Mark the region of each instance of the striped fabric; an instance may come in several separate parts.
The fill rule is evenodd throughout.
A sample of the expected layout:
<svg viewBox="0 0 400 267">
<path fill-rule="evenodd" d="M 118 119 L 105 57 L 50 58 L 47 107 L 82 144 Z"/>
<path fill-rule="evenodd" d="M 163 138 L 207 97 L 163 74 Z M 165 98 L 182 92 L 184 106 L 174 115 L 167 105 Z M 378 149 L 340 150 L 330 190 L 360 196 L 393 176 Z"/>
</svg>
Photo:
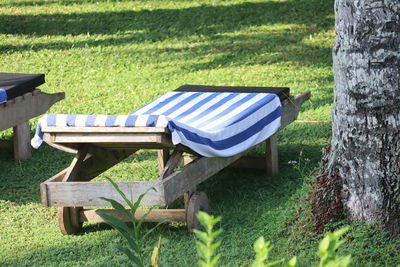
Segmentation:
<svg viewBox="0 0 400 267">
<path fill-rule="evenodd" d="M 46 115 L 40 119 L 35 136 L 32 140 L 32 146 L 36 148 L 42 143 L 42 137 L 41 126 L 84 126 L 93 127 L 97 126 L 122 127 L 146 126 L 151 127 L 168 127 L 171 133 L 173 143 L 186 145 L 201 155 L 209 157 L 225 157 L 237 154 L 265 140 L 277 131 L 280 126 L 281 104 L 278 96 L 274 94 L 260 93 L 218 93 L 196 92 L 169 92 L 128 115 L 59 115 L 52 114 Z"/>
<path fill-rule="evenodd" d="M 5 90 L 1 88 L 0 89 L 0 104 L 3 103 L 7 102 L 7 94 Z"/>
</svg>

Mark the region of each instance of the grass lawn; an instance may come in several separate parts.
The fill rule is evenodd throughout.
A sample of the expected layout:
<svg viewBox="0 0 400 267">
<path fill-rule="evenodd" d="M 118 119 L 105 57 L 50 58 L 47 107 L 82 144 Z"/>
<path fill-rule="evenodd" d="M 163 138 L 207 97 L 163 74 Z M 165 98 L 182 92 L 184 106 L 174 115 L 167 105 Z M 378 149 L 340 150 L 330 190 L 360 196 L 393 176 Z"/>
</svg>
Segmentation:
<svg viewBox="0 0 400 267">
<path fill-rule="evenodd" d="M 126 114 L 158 96 L 183 84 L 289 86 L 293 95 L 311 89 L 313 99 L 304 105 L 299 120 L 330 120 L 333 82 L 331 51 L 334 40 L 334 23 L 333 0 L 174 0 L 123 1 L 111 0 L 1 0 L 0 5 L 0 72 L 46 73 L 47 83 L 40 88 L 47 92 L 66 91 L 66 99 L 52 107 L 51 113 L 100 114 Z M 320 164 L 322 148 L 328 143 L 331 132 L 331 123 L 294 123 L 279 133 L 279 154 L 280 174 L 274 177 L 265 177 L 264 172 L 249 170 L 224 170 L 200 186 L 208 193 L 213 214 L 223 216 L 223 228 L 220 266 L 249 266 L 254 256 L 252 244 L 261 234 L 275 245 L 271 257 L 277 259 L 298 255 L 299 266 L 310 266 L 317 258 L 315 253 L 321 236 L 313 233 L 308 198 L 313 172 Z M 82 234 L 74 236 L 62 236 L 58 231 L 56 209 L 41 207 L 39 192 L 39 184 L 69 165 L 73 156 L 44 145 L 27 161 L 16 164 L 4 150 L 0 155 L 0 266 L 105 266 L 128 265 L 127 258 L 116 250 L 116 245 L 124 242 L 115 231 L 103 224 L 85 224 Z M 400 263 L 400 242 L 392 240 L 376 225 L 366 225 L 356 222 L 343 221 L 329 226 L 329 231 L 349 223 L 351 228 L 341 252 L 354 255 L 353 266 L 395 266 Z M 194 235 L 188 235 L 184 224 L 172 223 L 162 227 L 150 237 L 155 241 L 161 232 L 164 238 L 161 259 L 162 266 L 196 266 Z M 157 178 L 156 157 L 155 153 L 139 153 L 105 174 L 118 180 L 138 180 Z M 0 133 L 1 138 L 11 139 L 10 130 Z M 173 207 L 182 207 L 180 200 Z M 36 121 L 32 121 L 31 126 L 33 132 Z"/>
</svg>

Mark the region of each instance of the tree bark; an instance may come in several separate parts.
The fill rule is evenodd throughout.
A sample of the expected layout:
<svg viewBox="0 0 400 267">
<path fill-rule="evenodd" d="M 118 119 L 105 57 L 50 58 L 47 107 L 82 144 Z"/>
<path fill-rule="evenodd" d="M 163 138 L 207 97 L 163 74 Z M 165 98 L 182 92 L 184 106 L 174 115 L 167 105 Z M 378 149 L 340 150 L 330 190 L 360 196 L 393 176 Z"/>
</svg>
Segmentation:
<svg viewBox="0 0 400 267">
<path fill-rule="evenodd" d="M 353 219 L 360 219 L 367 222 L 376 221 L 380 222 L 391 232 L 396 235 L 400 235 L 400 93 L 400 0 L 336 0 L 335 5 L 336 21 L 335 25 L 336 33 L 336 40 L 333 50 L 333 64 L 335 84 L 334 91 L 333 124 L 330 150 L 325 167 L 326 178 L 333 180 L 339 178 L 341 186 L 339 194 L 332 194 L 339 197 L 344 206 L 348 216 Z"/>
</svg>

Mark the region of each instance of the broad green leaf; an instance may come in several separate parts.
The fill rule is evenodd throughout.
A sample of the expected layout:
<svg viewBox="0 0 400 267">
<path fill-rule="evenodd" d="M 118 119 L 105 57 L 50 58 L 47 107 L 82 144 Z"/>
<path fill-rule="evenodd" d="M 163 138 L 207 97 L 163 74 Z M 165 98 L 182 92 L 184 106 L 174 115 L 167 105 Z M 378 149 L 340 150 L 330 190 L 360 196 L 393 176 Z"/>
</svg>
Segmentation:
<svg viewBox="0 0 400 267">
<path fill-rule="evenodd" d="M 206 259 L 208 254 L 208 251 L 207 246 L 201 243 L 197 243 L 196 246 L 197 244 L 197 250 L 200 257 Z"/>
<path fill-rule="evenodd" d="M 216 266 L 216 265 L 218 262 L 220 258 L 220 255 L 217 255 L 211 260 L 210 265 L 211 267 Z"/>
<path fill-rule="evenodd" d="M 212 255 L 221 244 L 221 241 L 219 241 L 215 242 L 216 243 L 210 245 L 210 252 Z"/>
<path fill-rule="evenodd" d="M 218 237 L 218 235 L 219 235 L 222 233 L 222 229 L 219 229 L 211 233 L 211 237 L 214 239 Z"/>
<path fill-rule="evenodd" d="M 297 258 L 295 255 L 289 262 L 285 263 L 284 267 L 295 267 L 297 262 Z"/>
<path fill-rule="evenodd" d="M 346 227 L 341 228 L 335 231 L 333 234 L 336 238 L 337 239 L 338 239 L 345 233 L 350 229 L 347 225 Z"/>
<path fill-rule="evenodd" d="M 201 240 L 202 242 L 206 243 L 209 239 L 206 233 L 198 230 L 196 229 L 195 228 L 194 232 L 197 238 Z"/>
<path fill-rule="evenodd" d="M 352 262 L 351 255 L 348 255 L 343 257 L 342 256 L 341 263 L 341 267 L 347 267 L 349 264 L 350 266 L 351 260 Z"/>
</svg>

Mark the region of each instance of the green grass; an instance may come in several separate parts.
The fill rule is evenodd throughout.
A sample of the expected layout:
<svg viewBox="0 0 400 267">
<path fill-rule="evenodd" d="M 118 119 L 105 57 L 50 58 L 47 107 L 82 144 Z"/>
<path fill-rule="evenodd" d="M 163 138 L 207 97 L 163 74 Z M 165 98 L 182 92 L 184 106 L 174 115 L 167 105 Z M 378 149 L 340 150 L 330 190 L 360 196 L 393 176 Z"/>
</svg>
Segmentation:
<svg viewBox="0 0 400 267">
<path fill-rule="evenodd" d="M 289 86 L 294 95 L 307 90 L 312 90 L 313 99 L 304 105 L 299 118 L 310 120 L 330 120 L 333 82 L 331 51 L 334 39 L 333 0 L 244 1 L 240 0 L 179 1 L 53 0 L 1 0 L 0 5 L 0 59 L 2 72 L 46 73 L 46 84 L 40 88 L 47 92 L 66 91 L 67 98 L 51 108 L 51 113 L 126 114 L 158 96 L 183 84 Z M 299 255 L 299 266 L 308 266 L 317 259 L 315 254 L 320 235 L 313 234 L 308 199 L 312 170 L 319 166 L 322 148 L 328 143 L 331 132 L 329 123 L 294 123 L 279 133 L 280 174 L 274 177 L 265 177 L 262 171 L 238 170 L 225 170 L 201 185 L 201 189 L 207 191 L 214 214 L 222 216 L 223 244 L 220 250 L 222 266 L 247 266 L 253 258 L 252 244 L 261 234 L 274 244 L 272 259 Z M 102 224 L 86 224 L 81 235 L 64 237 L 58 231 L 56 209 L 42 207 L 40 203 L 39 184 L 69 165 L 72 156 L 44 145 L 29 160 L 21 163 L 13 162 L 6 152 L 0 152 L 0 266 L 104 266 L 127 265 L 127 258 L 116 250 L 115 245 L 123 241 L 114 230 Z M 355 266 L 396 266 L 400 261 L 399 253 L 400 243 L 390 239 L 378 226 L 350 223 L 349 241 L 343 246 L 343 253 L 352 253 Z M 161 232 L 164 237 L 161 259 L 162 266 L 192 266 L 196 264 L 194 235 L 188 235 L 183 224 L 174 223 L 164 226 L 153 235 L 154 241 Z M 157 175 L 155 153 L 144 152 L 109 171 L 107 175 L 120 180 L 133 179 L 138 180 L 155 179 Z M 12 138 L 9 130 L 0 134 L 1 138 Z M 331 226 L 333 228 L 350 222 L 343 221 Z M 177 202 L 171 206 L 181 207 L 183 203 Z M 33 131 L 36 119 L 31 125 Z"/>
</svg>

